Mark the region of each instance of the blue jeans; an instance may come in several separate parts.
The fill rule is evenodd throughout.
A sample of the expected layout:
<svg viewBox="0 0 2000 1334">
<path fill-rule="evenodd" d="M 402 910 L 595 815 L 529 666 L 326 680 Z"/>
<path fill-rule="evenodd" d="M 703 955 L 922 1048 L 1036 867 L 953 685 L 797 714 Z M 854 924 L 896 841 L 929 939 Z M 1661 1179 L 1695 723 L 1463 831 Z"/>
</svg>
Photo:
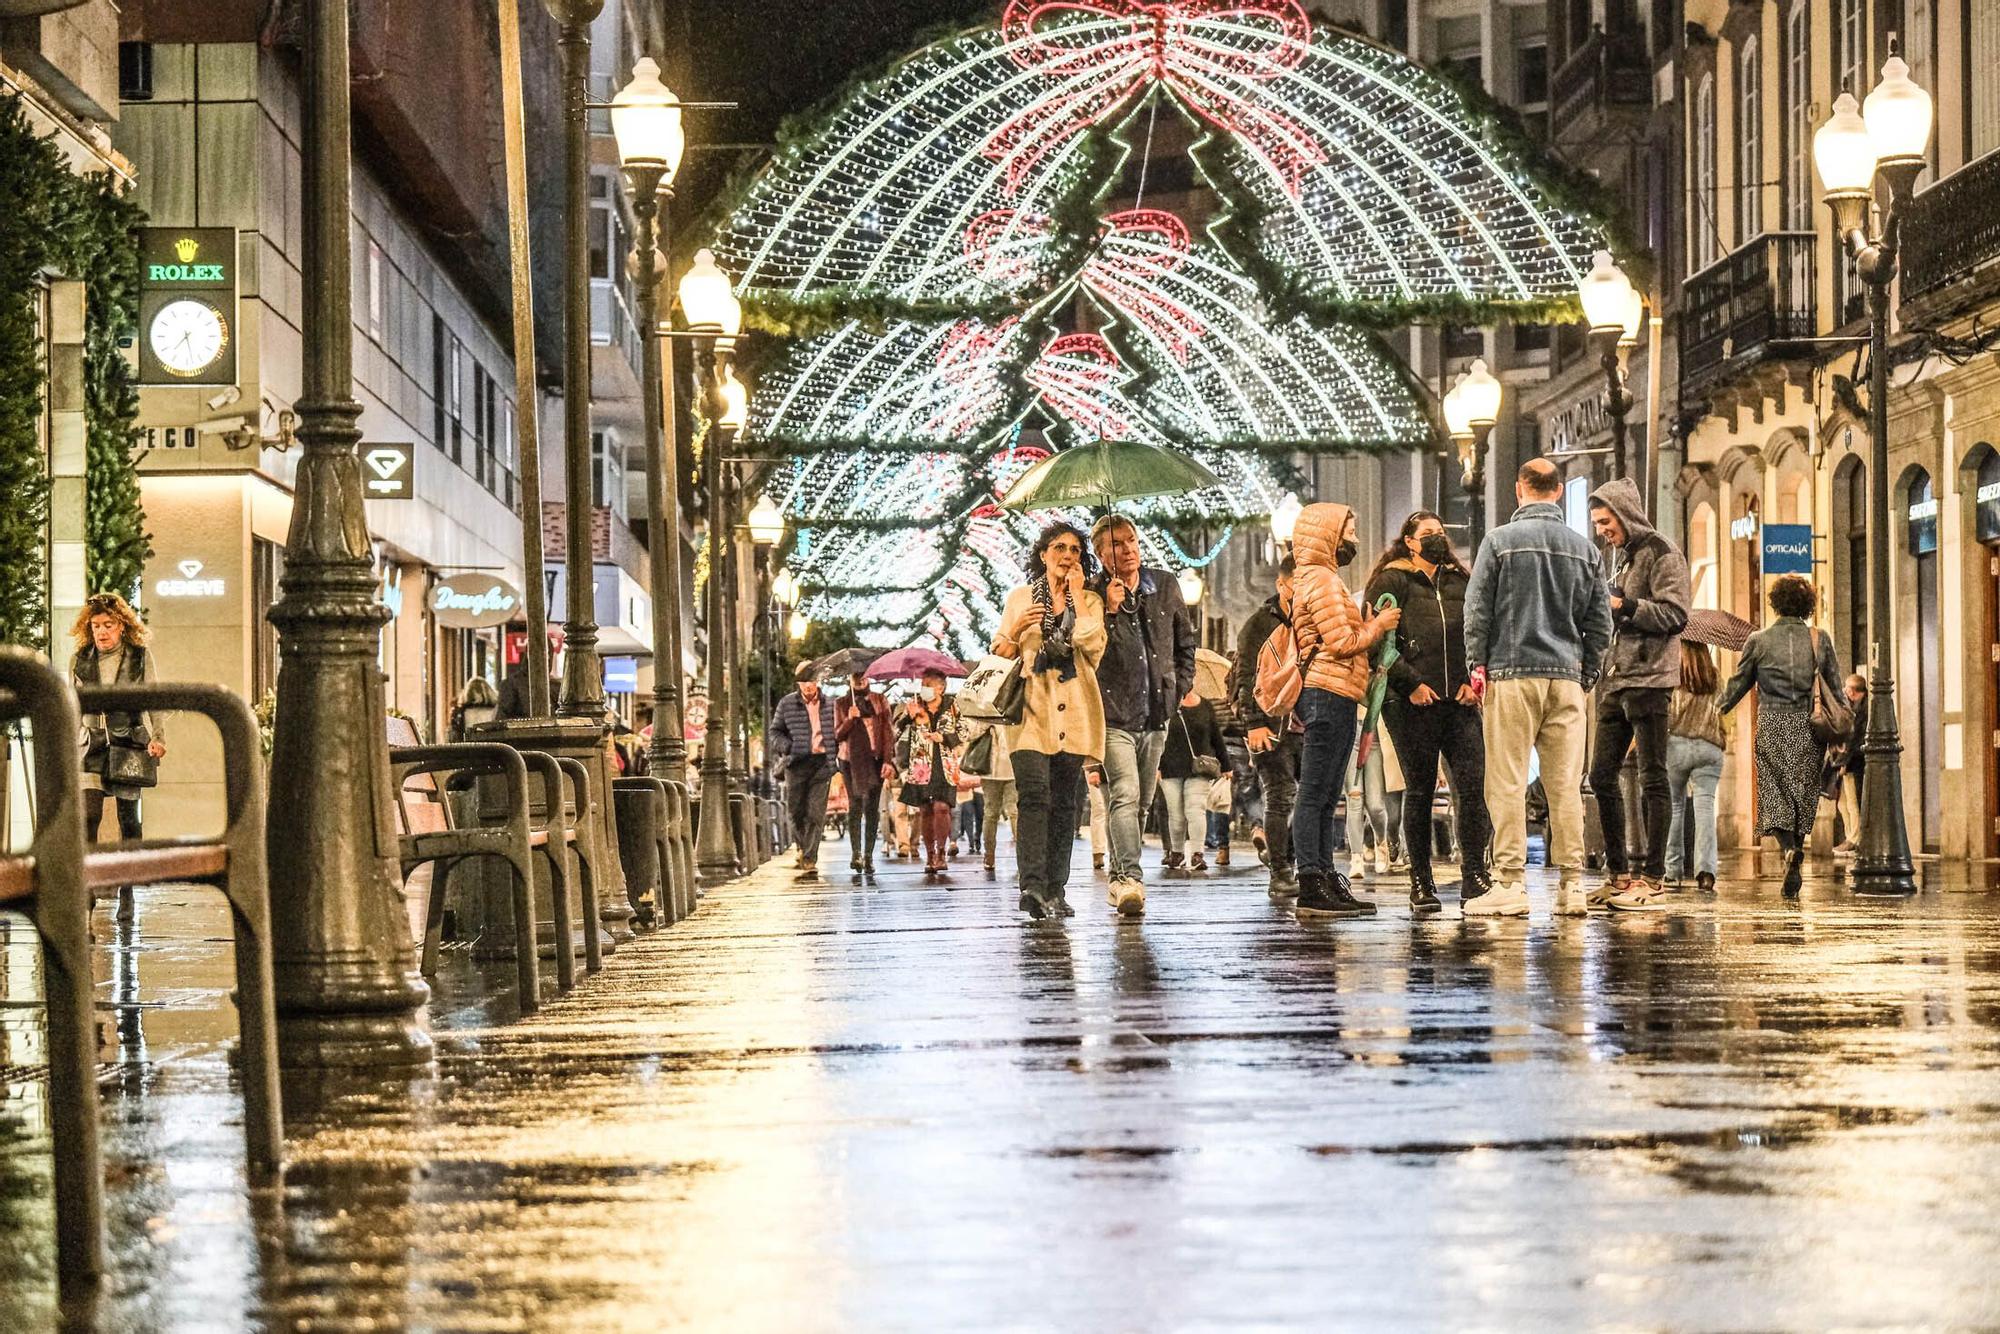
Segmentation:
<svg viewBox="0 0 2000 1334">
<path fill-rule="evenodd" d="M 1683 800 L 1691 784 L 1694 813 L 1694 873 L 1716 874 L 1717 866 L 1716 794 L 1722 770 L 1724 751 L 1706 741 L 1677 735 L 1669 737 L 1667 763 L 1671 813 L 1664 871 L 1670 880 L 1683 877 Z"/>
<path fill-rule="evenodd" d="M 1317 687 L 1308 687 L 1301 692 L 1299 712 L 1305 731 L 1295 808 L 1292 814 L 1292 848 L 1300 874 L 1331 872 L 1336 810 L 1359 720 L 1357 702 Z"/>
</svg>

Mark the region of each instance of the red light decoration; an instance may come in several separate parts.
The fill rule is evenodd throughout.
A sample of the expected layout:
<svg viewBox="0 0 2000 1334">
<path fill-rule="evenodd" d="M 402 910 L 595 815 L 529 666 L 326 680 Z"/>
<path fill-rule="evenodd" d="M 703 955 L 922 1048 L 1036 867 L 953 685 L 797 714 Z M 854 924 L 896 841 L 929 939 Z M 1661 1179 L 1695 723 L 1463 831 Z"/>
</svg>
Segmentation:
<svg viewBox="0 0 2000 1334">
<path fill-rule="evenodd" d="M 1299 65 L 1311 42 L 1311 23 L 1298 0 L 1010 0 L 1002 19 L 1002 34 L 1015 48 L 1015 63 L 1052 78 L 1056 86 L 994 133 L 981 152 L 1006 166 L 1006 191 L 1012 196 L 1052 151 L 1113 112 L 1148 83 L 1161 82 L 1209 124 L 1234 136 L 1296 196 L 1305 174 L 1328 161 L 1328 153 L 1310 133 L 1285 113 L 1260 104 L 1255 86 Z"/>
<path fill-rule="evenodd" d="M 1100 335 L 1080 333 L 1061 336 L 1050 342 L 1026 373 L 1026 379 L 1060 415 L 1069 419 L 1088 436 L 1107 439 L 1123 438 L 1131 434 L 1131 423 L 1119 409 L 1117 387 L 1125 372 L 1114 351 Z"/>
</svg>

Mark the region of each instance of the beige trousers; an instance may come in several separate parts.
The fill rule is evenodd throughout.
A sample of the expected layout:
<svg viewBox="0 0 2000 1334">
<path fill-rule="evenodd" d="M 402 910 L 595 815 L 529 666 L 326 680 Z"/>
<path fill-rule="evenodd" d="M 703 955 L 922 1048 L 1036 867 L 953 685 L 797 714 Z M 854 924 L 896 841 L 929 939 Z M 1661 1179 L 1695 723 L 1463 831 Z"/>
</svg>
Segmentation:
<svg viewBox="0 0 2000 1334">
<path fill-rule="evenodd" d="M 1493 878 L 1497 884 L 1521 882 L 1526 860 L 1526 802 L 1531 748 L 1540 756 L 1540 775 L 1549 807 L 1550 862 L 1568 879 L 1582 871 L 1584 855 L 1583 817 L 1580 787 L 1584 767 L 1587 727 L 1586 694 L 1577 682 L 1547 678 L 1518 678 L 1488 682 L 1482 711 L 1485 748 L 1485 799 L 1493 828 L 1492 845 Z"/>
</svg>

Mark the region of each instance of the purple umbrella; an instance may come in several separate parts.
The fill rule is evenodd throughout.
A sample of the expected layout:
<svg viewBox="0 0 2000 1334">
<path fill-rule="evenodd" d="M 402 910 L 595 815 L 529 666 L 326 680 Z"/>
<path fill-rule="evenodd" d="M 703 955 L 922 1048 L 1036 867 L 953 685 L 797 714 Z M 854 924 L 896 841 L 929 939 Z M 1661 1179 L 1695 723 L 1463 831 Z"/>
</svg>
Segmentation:
<svg viewBox="0 0 2000 1334">
<path fill-rule="evenodd" d="M 895 650 L 881 656 L 868 667 L 867 675 L 871 680 L 880 681 L 917 678 L 929 671 L 938 672 L 948 677 L 965 677 L 967 668 L 957 659 L 934 649 L 913 646 Z"/>
</svg>

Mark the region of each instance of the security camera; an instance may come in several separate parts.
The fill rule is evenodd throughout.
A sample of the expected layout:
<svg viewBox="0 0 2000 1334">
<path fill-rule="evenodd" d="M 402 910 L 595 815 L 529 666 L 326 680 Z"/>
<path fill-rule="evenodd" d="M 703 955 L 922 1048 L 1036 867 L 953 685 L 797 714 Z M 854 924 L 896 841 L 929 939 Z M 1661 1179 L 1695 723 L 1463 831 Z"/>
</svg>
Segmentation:
<svg viewBox="0 0 2000 1334">
<path fill-rule="evenodd" d="M 231 384 L 220 389 L 216 393 L 205 400 L 206 407 L 213 412 L 236 402 L 241 398 L 241 390 L 239 386 Z"/>
</svg>

